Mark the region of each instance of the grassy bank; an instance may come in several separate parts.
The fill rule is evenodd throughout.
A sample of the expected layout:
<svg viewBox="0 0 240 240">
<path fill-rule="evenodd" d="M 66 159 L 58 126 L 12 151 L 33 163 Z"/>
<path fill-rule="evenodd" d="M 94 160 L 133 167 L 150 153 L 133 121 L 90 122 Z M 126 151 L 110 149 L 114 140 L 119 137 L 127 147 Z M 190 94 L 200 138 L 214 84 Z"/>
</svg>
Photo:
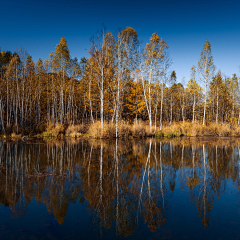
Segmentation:
<svg viewBox="0 0 240 240">
<path fill-rule="evenodd" d="M 98 121 L 90 125 L 71 125 L 66 128 L 62 125 L 52 126 L 49 127 L 49 131 L 43 132 L 42 135 L 44 137 L 59 137 L 64 136 L 74 138 L 87 138 L 102 139 L 106 139 L 115 138 L 116 134 L 116 125 L 113 123 L 104 123 L 104 127 L 102 129 L 100 121 Z M 120 121 L 118 128 L 118 138 L 142 138 L 152 136 L 149 127 L 147 123 L 141 121 L 137 121 L 132 124 L 124 121 Z"/>
<path fill-rule="evenodd" d="M 231 136 L 233 137 L 240 136 L 240 126 L 238 125 L 232 125 L 228 123 L 221 124 L 211 123 L 208 124 L 204 126 L 203 127 L 202 123 L 195 123 L 189 122 L 181 123 L 183 122 L 179 123 L 174 123 L 170 125 L 169 124 L 164 126 L 163 126 L 162 130 L 157 132 L 155 135 L 157 137 L 168 137 L 166 138 L 185 136 L 191 137 L 206 136 L 211 136 L 222 137 Z"/>
<path fill-rule="evenodd" d="M 151 133 L 148 122 L 136 121 L 132 124 L 124 121 L 120 121 L 118 129 L 118 138 L 127 138 L 131 139 L 136 138 L 144 138 L 154 136 L 158 138 L 171 138 L 184 136 L 191 137 L 206 136 L 225 137 L 227 136 L 240 137 L 240 125 L 232 125 L 227 123 L 223 124 L 210 123 L 204 126 L 200 123 L 195 123 L 189 122 L 181 123 L 183 122 L 169 124 L 168 122 L 164 124 L 161 131 L 159 131 L 159 126 L 157 126 L 157 131 L 154 131 L 156 127 L 153 127 L 153 132 Z M 8 139 L 6 138 L 14 139 L 18 139 L 24 136 L 28 137 L 45 138 L 58 138 L 60 139 L 66 137 L 70 138 L 99 139 L 111 139 L 115 138 L 116 134 L 116 127 L 114 123 L 104 123 L 104 128 L 101 127 L 101 123 L 98 121 L 90 125 L 85 124 L 71 125 L 50 124 L 48 127 L 48 131 L 45 131 L 41 133 L 28 135 L 22 134 L 17 134 L 13 133 L 6 135 L 0 135 L 1 138 Z"/>
</svg>

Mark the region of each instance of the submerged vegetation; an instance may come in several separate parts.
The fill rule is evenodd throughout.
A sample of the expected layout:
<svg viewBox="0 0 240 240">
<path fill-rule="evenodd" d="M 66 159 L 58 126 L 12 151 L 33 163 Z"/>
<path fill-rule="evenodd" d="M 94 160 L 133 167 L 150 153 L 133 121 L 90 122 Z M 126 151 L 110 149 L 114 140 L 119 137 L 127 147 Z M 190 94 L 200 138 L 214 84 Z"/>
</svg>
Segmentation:
<svg viewBox="0 0 240 240">
<path fill-rule="evenodd" d="M 62 37 L 54 52 L 51 52 L 48 60 L 39 59 L 36 64 L 27 50 L 21 49 L 14 52 L 6 51 L 0 51 L 0 134 L 15 137 L 23 136 L 64 137 L 110 138 L 115 137 L 143 137 L 155 135 L 159 137 L 200 136 L 208 135 L 215 136 L 239 136 L 240 113 L 239 84 L 239 79 L 234 73 L 232 77 L 223 76 L 220 70 L 216 73 L 216 68 L 213 61 L 210 42 L 206 40 L 197 65 L 191 68 L 190 77 L 187 81 L 184 76 L 179 82 L 175 71 L 170 71 L 171 61 L 167 43 L 154 32 L 142 52 L 140 50 L 140 45 L 137 32 L 131 27 L 124 28 L 115 36 L 109 31 L 104 30 L 91 40 L 88 58 L 71 58 L 66 39 Z"/>
</svg>

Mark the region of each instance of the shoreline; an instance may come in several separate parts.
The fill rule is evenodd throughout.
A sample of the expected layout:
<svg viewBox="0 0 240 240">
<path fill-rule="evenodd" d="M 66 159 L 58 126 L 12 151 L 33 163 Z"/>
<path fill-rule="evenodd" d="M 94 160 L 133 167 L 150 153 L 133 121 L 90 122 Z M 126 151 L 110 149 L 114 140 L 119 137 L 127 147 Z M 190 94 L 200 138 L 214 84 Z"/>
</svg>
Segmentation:
<svg viewBox="0 0 240 240">
<path fill-rule="evenodd" d="M 164 138 L 171 139 L 169 138 L 192 137 L 240 137 L 240 126 L 236 124 L 232 125 L 228 123 L 220 124 L 211 123 L 205 126 L 199 123 L 186 122 L 172 123 L 171 125 L 168 123 L 163 125 L 162 130 L 153 129 L 151 131 L 147 122 L 140 121 L 132 124 L 123 121 L 119 124 L 118 131 L 118 139 L 142 139 L 151 137 L 158 138 Z M 30 141 L 36 139 L 82 139 L 106 139 L 111 140 L 116 139 L 116 129 L 115 124 L 110 123 L 104 125 L 102 129 L 100 122 L 95 122 L 94 124 L 88 125 L 72 125 L 65 127 L 62 125 L 51 126 L 48 130 L 41 133 L 33 134 L 16 133 L 0 134 L 0 139 L 4 140 L 9 139 L 20 139 L 23 141 Z"/>
</svg>

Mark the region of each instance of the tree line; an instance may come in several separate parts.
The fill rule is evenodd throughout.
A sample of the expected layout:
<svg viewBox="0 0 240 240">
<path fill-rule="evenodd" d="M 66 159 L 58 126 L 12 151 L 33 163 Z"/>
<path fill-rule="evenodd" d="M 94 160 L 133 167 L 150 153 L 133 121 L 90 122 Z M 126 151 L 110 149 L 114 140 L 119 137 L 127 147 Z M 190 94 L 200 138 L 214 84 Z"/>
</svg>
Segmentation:
<svg viewBox="0 0 240 240">
<path fill-rule="evenodd" d="M 53 52 L 51 52 L 48 59 L 44 61 L 40 59 L 35 63 L 30 54 L 26 50 L 21 49 L 14 52 L 6 51 L 0 51 L 0 129 L 4 134 L 9 132 L 24 133 L 31 131 L 41 132 L 47 130 L 50 124 L 72 125 L 77 124 L 91 124 L 101 120 L 101 127 L 110 122 L 115 123 L 117 128 L 119 120 L 124 120 L 132 122 L 136 119 L 148 120 L 151 131 L 161 130 L 164 123 L 184 121 L 201 122 L 204 126 L 210 122 L 240 124 L 239 80 L 236 74 L 231 77 L 224 76 L 219 69 L 217 73 L 212 54 L 210 41 L 206 41 L 200 54 L 198 63 L 191 68 L 189 80 L 183 77 L 179 82 L 175 71 L 170 71 L 171 61 L 167 43 L 154 32 L 143 49 L 139 41 L 137 32 L 131 27 L 127 27 L 118 31 L 116 36 L 111 32 L 104 29 L 95 36 L 91 38 L 88 58 L 71 58 L 66 39 L 63 36 Z"/>
</svg>

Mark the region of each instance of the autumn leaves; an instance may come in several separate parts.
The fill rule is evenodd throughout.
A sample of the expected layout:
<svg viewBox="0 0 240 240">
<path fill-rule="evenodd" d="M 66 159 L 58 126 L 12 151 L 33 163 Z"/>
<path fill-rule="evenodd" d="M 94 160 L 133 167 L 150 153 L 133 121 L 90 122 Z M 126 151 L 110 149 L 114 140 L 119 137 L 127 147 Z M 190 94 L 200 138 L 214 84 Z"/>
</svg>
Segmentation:
<svg viewBox="0 0 240 240">
<path fill-rule="evenodd" d="M 191 70 L 190 78 L 187 84 L 178 82 L 176 71 L 170 71 L 171 61 L 167 43 L 156 33 L 152 34 L 147 44 L 142 48 L 136 31 L 130 26 L 114 34 L 103 29 L 96 37 L 92 38 L 88 58 L 83 58 L 79 61 L 71 58 L 66 39 L 62 37 L 54 52 L 50 53 L 49 58 L 44 61 L 40 59 L 35 63 L 31 56 L 23 49 L 15 52 L 15 53 L 0 51 L 0 130 L 3 134 L 13 132 L 25 134 L 48 131 L 48 125 L 60 125 L 65 126 L 79 124 L 93 124 L 100 120 L 102 129 L 105 123 L 115 124 L 115 134 L 117 138 L 119 121 L 124 120 L 131 123 L 136 119 L 141 119 L 148 122 L 151 133 L 162 130 L 163 123 L 185 121 L 200 122 L 204 125 L 210 121 L 221 122 L 239 123 L 239 88 L 237 76 L 229 77 L 223 77 L 220 71 L 215 77 L 215 68 L 211 51 L 211 44 L 207 40 L 203 47 L 197 67 L 193 66 Z"/>
</svg>

